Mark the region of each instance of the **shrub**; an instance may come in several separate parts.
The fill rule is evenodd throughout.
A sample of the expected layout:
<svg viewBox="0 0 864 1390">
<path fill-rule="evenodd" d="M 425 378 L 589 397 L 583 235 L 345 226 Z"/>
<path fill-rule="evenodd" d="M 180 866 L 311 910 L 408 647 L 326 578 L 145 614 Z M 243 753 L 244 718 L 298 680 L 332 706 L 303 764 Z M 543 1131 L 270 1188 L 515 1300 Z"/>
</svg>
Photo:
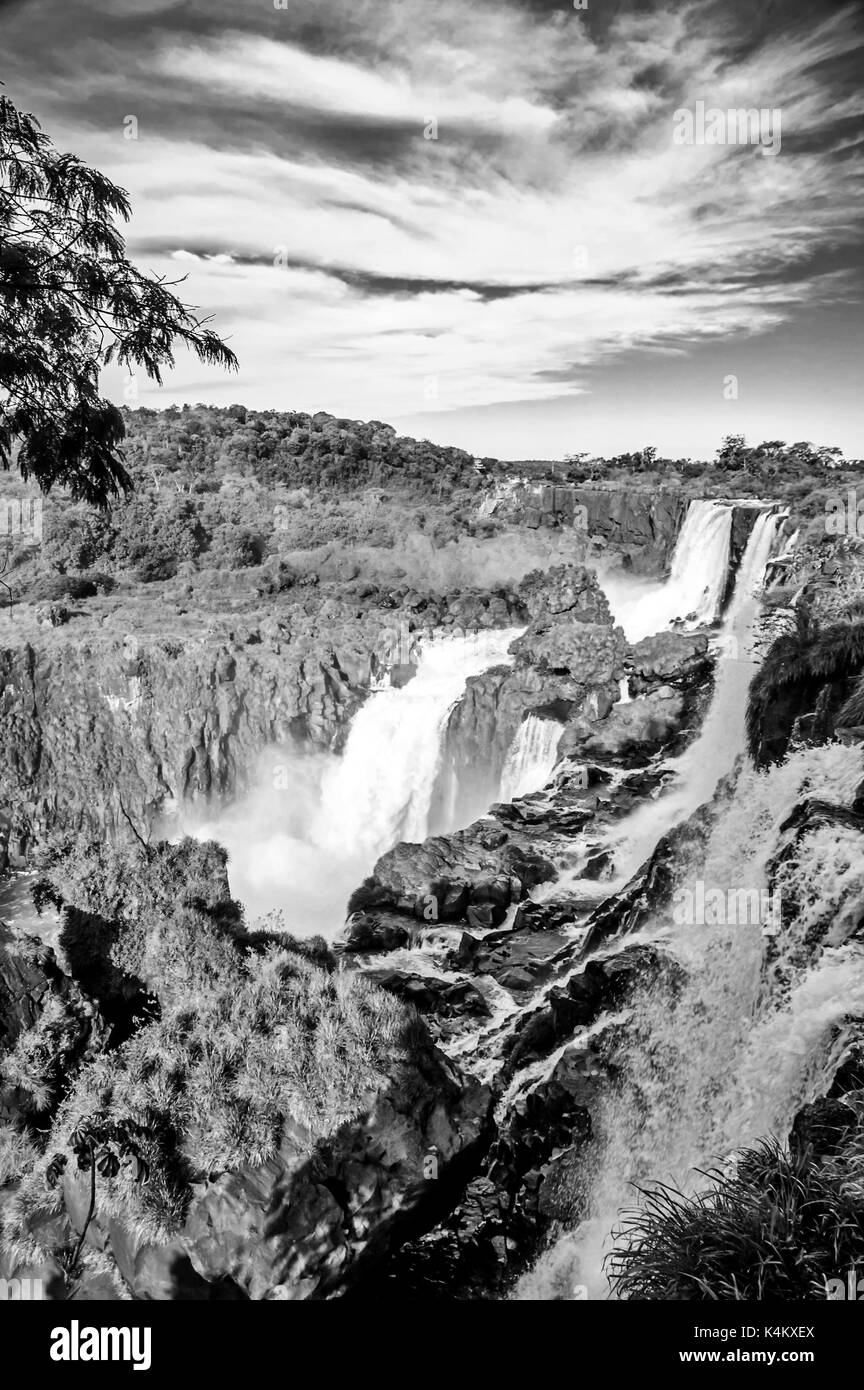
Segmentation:
<svg viewBox="0 0 864 1390">
<path fill-rule="evenodd" d="M 45 601 L 54 602 L 67 598 L 75 601 L 96 596 L 97 586 L 93 579 L 71 575 L 61 574 L 48 576 L 37 580 L 29 589 L 29 598 L 33 601 Z"/>
<path fill-rule="evenodd" d="M 644 1206 L 625 1216 L 618 1235 L 624 1242 L 609 1255 L 607 1267 L 614 1292 L 621 1298 L 640 1300 L 791 1301 L 826 1297 L 827 1283 L 864 1261 L 864 1155 L 859 1135 L 858 1142 L 818 1161 L 808 1149 L 793 1154 L 771 1141 L 741 1153 L 734 1175 L 714 1171 L 703 1175 L 714 1183 L 710 1189 L 691 1197 L 664 1185 L 644 1193 Z"/>
</svg>

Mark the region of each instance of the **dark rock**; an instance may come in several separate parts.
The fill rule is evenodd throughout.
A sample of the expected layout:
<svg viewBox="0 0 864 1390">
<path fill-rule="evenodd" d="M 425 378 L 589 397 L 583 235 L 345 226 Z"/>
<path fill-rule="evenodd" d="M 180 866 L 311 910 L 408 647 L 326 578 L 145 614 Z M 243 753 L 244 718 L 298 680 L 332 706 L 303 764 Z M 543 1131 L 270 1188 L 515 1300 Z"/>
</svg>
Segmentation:
<svg viewBox="0 0 864 1390">
<path fill-rule="evenodd" d="M 626 766 L 646 765 L 653 755 L 672 741 L 681 729 L 685 713 L 685 703 L 682 695 L 674 691 L 663 694 L 662 689 L 613 708 L 608 718 L 598 724 L 584 718 L 572 719 L 566 727 L 559 744 L 559 756 Z"/>
<path fill-rule="evenodd" d="M 412 1004 L 422 1013 L 432 1013 L 441 1018 L 489 1016 L 489 1009 L 483 994 L 469 981 L 454 981 L 392 969 L 363 971 L 364 975 L 380 987 Z"/>
<path fill-rule="evenodd" d="M 656 690 L 658 685 L 670 684 L 683 690 L 704 679 L 712 669 L 713 659 L 708 650 L 708 639 L 703 635 L 667 631 L 643 639 L 632 647 L 630 659 L 634 671 L 630 679 L 631 692 L 635 695 Z"/>
</svg>

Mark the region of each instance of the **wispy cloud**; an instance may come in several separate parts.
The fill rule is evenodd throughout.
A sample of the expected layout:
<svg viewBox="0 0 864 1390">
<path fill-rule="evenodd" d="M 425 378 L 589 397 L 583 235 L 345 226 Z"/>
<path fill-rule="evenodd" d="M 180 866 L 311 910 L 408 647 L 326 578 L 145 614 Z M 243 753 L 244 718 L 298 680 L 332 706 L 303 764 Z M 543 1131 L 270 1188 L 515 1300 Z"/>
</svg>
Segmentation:
<svg viewBox="0 0 864 1390">
<path fill-rule="evenodd" d="M 241 358 L 243 395 L 257 404 L 306 406 L 380 417 L 579 396 L 602 369 L 637 351 L 685 356 L 703 345 L 790 330 L 807 315 L 860 292 L 858 243 L 862 194 L 861 99 L 850 58 L 863 45 L 859 7 L 774 7 L 767 23 L 742 4 L 606 5 L 582 12 L 562 4 L 449 0 L 292 0 L 288 9 L 125 0 L 78 10 L 74 26 L 60 0 L 43 0 L 38 34 L 27 6 L 13 10 L 6 37 L 11 94 L 37 108 L 53 135 L 129 186 L 135 207 L 130 247 L 163 274 L 188 273 L 187 295 L 214 313 Z M 774 159 L 751 147 L 674 145 L 673 113 L 698 101 L 718 107 L 768 107 L 782 110 L 783 149 Z M 181 363 L 169 390 L 179 399 L 201 368 Z M 242 387 L 214 378 L 213 398 L 234 398 Z M 138 140 L 123 140 L 125 115 L 138 119 Z"/>
</svg>

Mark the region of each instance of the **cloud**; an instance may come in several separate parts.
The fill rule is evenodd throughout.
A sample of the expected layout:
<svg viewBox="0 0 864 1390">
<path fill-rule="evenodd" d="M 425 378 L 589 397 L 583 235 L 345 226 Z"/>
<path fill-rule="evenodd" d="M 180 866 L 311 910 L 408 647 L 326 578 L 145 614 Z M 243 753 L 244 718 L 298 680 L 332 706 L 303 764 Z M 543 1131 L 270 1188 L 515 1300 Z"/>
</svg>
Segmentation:
<svg viewBox="0 0 864 1390">
<path fill-rule="evenodd" d="M 580 13 L 563 4 L 445 0 L 293 0 L 287 9 L 114 0 L 104 17 L 44 0 L 39 55 L 22 18 L 11 24 L 11 96 L 31 92 L 53 136 L 129 187 L 135 211 L 128 242 L 135 257 L 168 277 L 187 274 L 183 292 L 229 333 L 241 360 L 241 384 L 212 376 L 217 397 L 313 407 L 382 418 L 431 408 L 440 414 L 583 393 L 629 354 L 695 356 L 706 345 L 792 331 L 810 315 L 860 293 L 861 99 L 850 58 L 863 44 L 857 7 L 785 6 L 756 14 L 745 3 L 630 4 L 615 0 Z M 696 104 L 781 108 L 784 149 L 773 159 L 749 147 L 674 145 L 673 112 Z M 180 361 L 165 400 L 202 381 L 200 366 Z M 139 140 L 122 139 L 126 112 L 139 115 Z"/>
</svg>

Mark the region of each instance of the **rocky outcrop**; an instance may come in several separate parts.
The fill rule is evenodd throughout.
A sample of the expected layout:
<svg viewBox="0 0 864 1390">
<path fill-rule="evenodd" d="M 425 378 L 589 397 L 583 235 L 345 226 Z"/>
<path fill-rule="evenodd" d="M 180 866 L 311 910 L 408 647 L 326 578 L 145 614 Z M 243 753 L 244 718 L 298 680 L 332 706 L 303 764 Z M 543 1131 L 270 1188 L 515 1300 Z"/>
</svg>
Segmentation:
<svg viewBox="0 0 864 1390">
<path fill-rule="evenodd" d="M 631 647 L 628 663 L 632 669 L 629 681 L 631 695 L 637 695 L 655 690 L 660 686 L 670 685 L 680 690 L 687 689 L 702 682 L 711 671 L 714 659 L 708 648 L 708 639 L 705 635 L 665 631 L 642 639 Z"/>
<path fill-rule="evenodd" d="M 188 1268 L 198 1277 L 198 1299 L 219 1286 L 233 1286 L 243 1298 L 293 1301 L 337 1296 L 367 1275 L 388 1252 L 427 1228 L 456 1201 L 489 1140 L 489 1091 L 475 1084 L 466 1086 L 455 1070 L 430 1049 L 383 1093 L 370 1098 L 366 1112 L 315 1148 L 310 1160 L 308 1138 L 295 1126 L 285 1132 L 278 1153 L 269 1161 L 196 1183 L 183 1230 L 171 1246 L 136 1248 L 129 1232 L 113 1223 L 92 1238 L 112 1255 L 127 1286 L 138 1299 L 174 1297 L 175 1270 Z"/>
<path fill-rule="evenodd" d="M 659 492 L 538 483 L 526 483 L 510 490 L 503 511 L 514 520 L 530 527 L 572 527 L 579 533 L 616 549 L 635 571 L 654 574 L 661 570 L 673 546 L 687 507 L 687 499 L 678 492 Z"/>
<path fill-rule="evenodd" d="M 595 722 L 582 718 L 570 719 L 559 744 L 559 755 L 581 761 L 595 761 L 603 764 L 629 767 L 646 766 L 657 751 L 669 744 L 682 728 L 686 709 L 684 698 L 670 686 L 662 686 L 654 692 L 614 707 L 604 721 Z"/>
<path fill-rule="evenodd" d="M 297 1123 L 286 1127 L 276 1154 L 266 1162 L 195 1180 L 182 1227 L 171 1239 L 150 1243 L 120 1217 L 98 1211 L 88 1225 L 89 1177 L 69 1167 L 63 1181 L 60 1212 L 34 1214 L 28 1234 L 50 1249 L 70 1245 L 86 1230 L 86 1245 L 114 1270 L 114 1288 L 105 1288 L 98 1275 L 84 1275 L 77 1298 L 117 1298 L 121 1289 L 137 1300 L 212 1299 L 295 1300 L 328 1298 L 343 1294 L 400 1245 L 421 1235 L 455 1205 L 480 1162 L 491 1137 L 490 1090 L 474 1082 L 467 1082 L 427 1041 L 385 1091 L 358 1099 L 358 1117 L 318 1144 Z M 38 1268 L 41 1277 L 59 1284 L 59 1266 L 21 1262 L 0 1249 L 0 1272 L 25 1278 Z"/>
<path fill-rule="evenodd" d="M 513 837 L 500 826 L 482 822 L 450 836 L 434 837 L 420 845 L 401 843 L 377 861 L 372 875 L 350 900 L 346 947 L 351 950 L 368 949 L 368 922 L 382 911 L 400 913 L 417 923 L 462 923 L 469 927 L 488 928 L 501 924 L 510 906 L 521 901 L 535 885 L 554 877 L 554 868 L 543 856 Z"/>
<path fill-rule="evenodd" d="M 457 823 L 468 821 L 495 797 L 507 753 L 524 715 L 536 710 L 560 719 L 580 716 L 592 722 L 605 717 L 620 694 L 619 682 L 629 648 L 621 628 L 615 627 L 608 603 L 592 570 L 577 565 L 561 566 L 527 576 L 520 587 L 530 619 L 527 629 L 512 645 L 513 665 L 471 678 L 448 723 L 437 794 Z"/>
</svg>

